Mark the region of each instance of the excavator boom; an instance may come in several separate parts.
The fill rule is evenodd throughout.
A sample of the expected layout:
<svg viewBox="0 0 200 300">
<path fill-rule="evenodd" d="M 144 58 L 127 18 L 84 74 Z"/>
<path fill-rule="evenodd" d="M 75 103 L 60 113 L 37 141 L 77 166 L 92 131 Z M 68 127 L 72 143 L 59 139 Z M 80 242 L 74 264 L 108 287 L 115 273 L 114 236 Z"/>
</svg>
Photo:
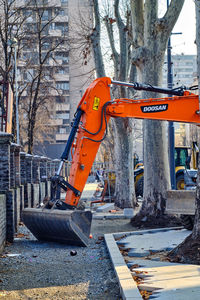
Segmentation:
<svg viewBox="0 0 200 300">
<path fill-rule="evenodd" d="M 142 119 L 150 119 L 197 123 L 200 123 L 199 108 L 199 101 L 198 96 L 182 89 L 169 90 L 136 83 L 126 83 L 113 81 L 107 77 L 97 79 L 89 86 L 79 104 L 77 110 L 71 132 L 64 152 L 61 158 L 62 160 L 59 168 L 56 174 L 52 179 L 53 185 L 55 187 L 54 196 L 40 213 L 35 209 L 25 209 L 23 212 L 24 221 L 26 225 L 38 239 L 47 240 L 59 241 L 71 244 L 75 244 L 86 245 L 89 234 L 92 217 L 91 212 L 87 211 L 77 215 L 77 206 L 100 144 L 107 132 L 107 127 L 110 117 L 130 117 Z M 149 90 L 154 92 L 176 95 L 171 97 L 144 99 L 111 99 L 111 95 L 110 90 L 111 86 L 116 84 L 131 87 L 137 90 Z M 72 158 L 69 179 L 67 183 L 60 175 L 63 163 L 67 160 L 71 151 Z M 64 202 L 59 200 L 58 185 L 67 190 Z M 62 229 L 62 234 L 59 233 L 59 228 Z"/>
</svg>

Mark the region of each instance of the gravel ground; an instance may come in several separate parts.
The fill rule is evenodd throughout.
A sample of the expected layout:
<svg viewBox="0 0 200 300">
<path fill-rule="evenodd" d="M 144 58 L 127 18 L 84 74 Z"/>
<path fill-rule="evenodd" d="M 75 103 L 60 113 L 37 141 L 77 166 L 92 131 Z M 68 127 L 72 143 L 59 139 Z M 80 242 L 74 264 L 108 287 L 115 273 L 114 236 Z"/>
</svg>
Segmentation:
<svg viewBox="0 0 200 300">
<path fill-rule="evenodd" d="M 26 299 L 68 299 L 72 300 L 87 299 L 91 299 L 99 300 L 103 299 L 110 300 L 116 300 L 121 299 L 118 284 L 106 248 L 103 238 L 104 233 L 131 231 L 135 229 L 130 225 L 129 220 L 93 220 L 91 232 L 93 236 L 89 243 L 89 247 L 80 247 L 61 245 L 53 243 L 38 242 L 32 235 L 25 226 L 20 226 L 18 234 L 13 245 L 7 245 L 4 252 L 0 257 L 0 297 L 10 300 L 19 299 L 21 300 Z M 70 251 L 75 249 L 78 253 L 74 256 L 71 256 Z"/>
</svg>

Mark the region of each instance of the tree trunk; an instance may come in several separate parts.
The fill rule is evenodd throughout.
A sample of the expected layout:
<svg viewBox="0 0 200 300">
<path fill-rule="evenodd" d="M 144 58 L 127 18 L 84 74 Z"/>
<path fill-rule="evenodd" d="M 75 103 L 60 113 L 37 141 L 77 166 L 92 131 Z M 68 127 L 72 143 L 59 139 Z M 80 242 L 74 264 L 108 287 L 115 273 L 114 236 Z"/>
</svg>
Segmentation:
<svg viewBox="0 0 200 300">
<path fill-rule="evenodd" d="M 133 159 L 133 126 L 129 127 L 132 122 L 131 120 L 124 120 L 119 118 L 113 121 L 114 127 L 114 154 L 116 178 L 115 204 L 121 208 L 132 208 L 135 202 L 136 202 L 134 186 Z M 104 19 L 106 26 L 110 44 L 110 48 L 112 49 L 112 55 L 114 63 L 114 76 L 116 80 L 127 81 L 127 77 L 129 68 L 128 57 L 128 52 L 127 29 L 119 13 L 119 0 L 114 0 L 114 13 L 119 33 L 120 49 L 120 53 L 119 55 L 115 47 L 116 38 L 114 36 L 111 18 L 107 16 Z M 91 37 L 91 39 L 95 61 L 97 76 L 105 76 L 104 64 L 100 44 L 100 24 L 98 0 L 93 0 L 94 7 L 95 25 Z M 126 90 L 122 86 L 117 92 L 117 97 L 126 97 Z M 132 68 L 132 78 L 134 75 L 134 68 Z"/>
<path fill-rule="evenodd" d="M 198 166 L 197 189 L 196 189 L 195 212 L 195 217 L 193 230 L 191 235 L 188 236 L 183 242 L 170 252 L 168 256 L 171 260 L 172 261 L 177 261 L 181 262 L 188 263 L 200 264 L 200 208 L 200 161 L 199 159 Z M 200 1 L 196 0 L 195 2 L 196 10 L 196 35 L 197 55 L 197 73 L 199 90 L 200 92 Z"/>
<path fill-rule="evenodd" d="M 133 202 L 135 198 L 134 181 L 133 155 L 133 135 L 132 130 L 133 132 L 132 120 L 127 119 L 123 119 L 117 118 L 115 121 L 115 152 L 116 164 L 115 162 L 117 176 L 116 177 L 115 201 L 116 206 L 123 208 L 132 208 L 135 203 Z"/>
<path fill-rule="evenodd" d="M 192 238 L 197 240 L 200 241 L 200 160 L 199 158 L 198 167 L 198 180 L 196 196 L 196 205 L 195 220 L 193 229 Z M 199 92 L 200 92 L 200 1 L 198 0 L 195 1 L 196 13 L 196 35 L 197 55 L 197 72 Z M 199 106 L 200 104 L 200 98 L 199 100 Z M 198 141 L 199 142 L 200 144 L 200 141 Z"/>
<path fill-rule="evenodd" d="M 143 209 L 142 214 L 149 215 L 154 215 L 156 217 L 160 215 L 163 215 L 165 207 L 165 196 L 166 190 L 170 188 L 169 174 L 168 153 L 168 149 L 166 135 L 167 137 L 166 126 L 166 122 L 159 121 L 153 120 L 144 120 L 144 188 L 144 196 Z M 164 53 L 157 53 L 155 62 L 155 58 L 152 54 L 152 59 L 149 57 L 148 63 L 146 63 L 143 72 L 143 82 L 153 84 L 157 86 L 161 86 L 162 78 L 162 64 L 164 61 Z M 156 98 L 162 96 L 158 94 L 153 94 L 149 92 L 143 93 L 144 98 Z"/>
<path fill-rule="evenodd" d="M 142 207 L 139 213 L 131 221 L 133 225 L 137 225 L 142 221 L 151 226 L 150 222 L 154 223 L 160 216 L 161 224 L 162 224 L 166 198 L 166 191 L 170 186 L 169 170 L 167 137 L 166 126 L 166 122 L 148 120 L 144 120 L 143 133 L 144 131 L 144 198 Z M 162 86 L 162 67 L 164 63 L 164 57 L 167 44 L 168 38 L 181 10 L 184 1 L 171 1 L 170 6 L 162 20 L 158 18 L 158 0 L 145 0 L 144 21 L 143 44 L 140 39 L 139 47 L 134 53 L 133 58 L 141 73 L 142 82 L 157 86 Z M 148 92 L 143 92 L 143 99 L 163 97 L 162 95 Z M 136 15 L 136 11 L 133 9 L 135 5 L 134 1 L 131 1 L 134 15 L 132 16 L 141 20 L 142 18 Z"/>
</svg>

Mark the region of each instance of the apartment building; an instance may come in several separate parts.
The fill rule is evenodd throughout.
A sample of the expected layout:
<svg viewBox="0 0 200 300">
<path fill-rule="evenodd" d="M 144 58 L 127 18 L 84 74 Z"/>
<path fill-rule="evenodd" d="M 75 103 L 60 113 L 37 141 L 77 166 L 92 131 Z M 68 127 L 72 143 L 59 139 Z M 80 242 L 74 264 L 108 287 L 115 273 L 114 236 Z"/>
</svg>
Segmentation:
<svg viewBox="0 0 200 300">
<path fill-rule="evenodd" d="M 181 54 L 179 55 L 172 55 L 172 65 L 173 83 L 173 87 L 176 87 L 184 85 L 189 88 L 193 83 L 195 76 L 196 78 L 197 66 L 196 55 L 187 55 Z M 163 69 L 163 82 L 164 86 L 167 86 L 167 63 L 165 63 Z M 167 62 L 167 56 L 164 61 Z"/>
<path fill-rule="evenodd" d="M 92 8 L 89 0 L 39 0 L 36 7 L 41 7 L 42 13 L 42 20 L 41 24 L 47 24 L 45 31 L 45 42 L 42 47 L 42 55 L 45 55 L 50 49 L 55 47 L 55 49 L 46 61 L 45 69 L 46 74 L 45 76 L 47 81 L 52 82 L 52 88 L 49 89 L 51 99 L 51 117 L 48 122 L 47 126 L 51 126 L 55 129 L 51 140 L 46 140 L 40 145 L 35 147 L 34 152 L 39 153 L 54 158 L 60 157 L 68 138 L 71 127 L 71 123 L 75 109 L 85 90 L 93 78 L 92 71 L 94 69 L 92 55 L 88 60 L 87 64 L 83 64 L 82 54 L 83 48 L 80 47 L 80 43 L 84 44 L 84 41 L 81 42 L 77 36 L 82 26 L 79 21 L 84 22 L 84 28 L 91 28 L 92 22 Z M 34 56 L 34 50 L 24 45 L 21 60 L 18 64 L 19 72 L 19 80 L 24 82 L 32 78 L 34 70 L 30 68 L 27 72 L 23 72 L 24 65 L 22 61 Z M 35 4 L 34 0 L 27 5 L 27 1 L 19 1 L 24 16 L 26 16 L 26 28 L 33 26 L 38 22 L 38 18 L 34 10 Z M 27 97 L 26 90 L 22 97 Z M 47 93 L 45 88 L 41 92 Z"/>
</svg>

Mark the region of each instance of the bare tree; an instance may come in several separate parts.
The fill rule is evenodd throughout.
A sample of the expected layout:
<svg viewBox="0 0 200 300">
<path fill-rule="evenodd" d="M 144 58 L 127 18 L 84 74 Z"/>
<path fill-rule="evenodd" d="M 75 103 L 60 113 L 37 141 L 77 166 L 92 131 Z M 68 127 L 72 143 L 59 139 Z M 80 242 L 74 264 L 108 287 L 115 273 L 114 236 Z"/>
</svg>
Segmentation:
<svg viewBox="0 0 200 300">
<path fill-rule="evenodd" d="M 0 47 L 1 51 L 0 64 L 0 74 L 1 80 L 10 82 L 10 84 L 15 97 L 16 93 L 15 92 L 15 75 L 16 77 L 14 65 L 15 64 L 14 53 L 16 50 L 16 57 L 19 58 L 21 40 L 23 39 L 24 34 L 22 30 L 24 24 L 27 19 L 21 13 L 21 8 L 18 4 L 16 0 L 9 1 L 7 0 L 0 0 Z M 15 109 L 15 102 L 14 100 L 13 121 L 13 130 L 14 138 L 16 138 Z M 18 97 L 20 100 L 21 94 L 19 93 Z M 23 91 L 23 89 L 20 90 Z"/>
<path fill-rule="evenodd" d="M 53 110 L 52 98 L 53 90 L 58 90 L 61 88 L 55 86 L 53 67 L 57 64 L 57 59 L 54 55 L 55 51 L 61 51 L 63 56 L 63 50 L 65 51 L 66 59 L 68 59 L 66 50 L 64 48 L 64 42 L 66 38 L 67 27 L 61 38 L 48 38 L 49 29 L 58 14 L 52 16 L 48 14 L 47 6 L 44 0 L 42 3 L 34 0 L 30 2 L 29 6 L 23 9 L 23 13 L 27 16 L 27 18 L 31 17 L 31 23 L 26 22 L 24 27 L 25 35 L 23 39 L 24 50 L 21 59 L 21 74 L 27 84 L 26 88 L 26 92 L 20 104 L 21 112 L 24 116 L 24 120 L 23 124 L 24 132 L 27 132 L 27 138 L 23 141 L 23 145 L 28 147 L 28 153 L 32 153 L 35 140 L 38 140 L 38 129 L 43 129 L 44 137 L 47 137 L 48 133 L 52 134 L 51 129 L 52 127 L 49 120 L 47 123 L 43 122 L 43 127 L 42 124 L 41 119 L 45 120 L 50 119 L 50 114 Z M 50 66 L 49 60 L 51 60 L 51 64 Z"/>
<path fill-rule="evenodd" d="M 177 20 L 185 0 L 172 0 L 162 19 L 158 17 L 158 0 L 149 0 L 145 1 L 141 0 L 131 0 L 132 21 L 134 50 L 132 54 L 133 61 L 137 66 L 142 82 L 158 86 L 162 84 L 162 68 L 164 61 L 164 57 L 168 39 Z M 144 199 L 142 207 L 139 213 L 132 221 L 133 224 L 143 221 L 149 222 L 150 219 L 160 218 L 162 221 L 165 208 L 166 195 L 166 191 L 170 186 L 169 178 L 168 149 L 166 137 L 166 123 L 158 121 L 144 120 L 144 127 Z M 147 92 L 143 92 L 143 98 L 161 97 L 159 94 L 154 94 Z"/>
<path fill-rule="evenodd" d="M 134 189 L 133 144 L 133 121 L 127 118 L 125 119 L 120 119 L 112 120 L 112 126 L 114 141 L 114 145 L 116 180 L 115 203 L 118 207 L 125 208 L 133 207 L 134 203 L 136 202 Z M 110 55 L 113 62 L 114 68 L 113 72 L 116 80 L 127 81 L 133 77 L 133 68 L 130 68 L 131 64 L 131 58 L 130 53 L 131 46 L 130 37 L 131 19 L 130 8 L 128 4 L 123 6 L 123 10 L 120 11 L 120 0 L 115 0 L 110 7 L 106 5 L 103 18 L 107 33 L 109 44 L 111 51 Z M 90 40 L 93 48 L 97 75 L 99 77 L 105 76 L 105 69 L 101 46 L 101 41 L 100 37 L 101 29 L 100 23 L 101 23 L 99 6 L 99 2 L 97 0 L 93 0 L 95 25 L 90 36 Z M 127 97 L 127 90 L 122 87 L 119 89 L 115 89 L 114 94 L 115 97 Z M 118 38 L 114 37 L 116 32 Z"/>
<path fill-rule="evenodd" d="M 119 9 L 122 1 L 114 0 L 110 6 L 110 10 L 103 17 L 107 30 L 108 36 L 114 68 L 113 72 L 115 79 L 123 81 L 133 81 L 136 77 L 136 66 L 139 79 L 143 82 L 155 85 L 161 85 L 162 81 L 162 66 L 164 62 L 164 56 L 168 39 L 181 10 L 184 0 L 179 1 L 172 0 L 168 9 L 162 18 L 158 18 L 158 0 L 148 1 L 138 0 L 130 1 L 130 8 L 127 2 L 123 2 L 123 10 Z M 166 129 L 166 123 L 157 121 L 144 121 L 145 182 L 144 201 L 143 206 L 138 218 L 140 221 L 146 215 L 155 217 L 163 215 L 165 206 L 165 193 L 169 186 L 169 171 L 167 150 Z M 120 118 L 114 121 L 115 151 L 115 155 L 117 170 L 116 204 L 121 207 L 132 207 L 134 198 L 133 169 L 133 130 L 132 121 L 128 119 L 121 120 Z M 90 36 L 86 40 L 91 42 L 96 63 L 97 76 L 105 76 L 105 69 L 101 47 L 100 30 L 101 32 L 100 20 L 99 1 L 93 0 L 95 23 Z M 115 97 L 126 97 L 128 93 L 126 89 L 122 87 L 113 93 Z M 142 98 L 149 98 L 161 96 L 155 94 L 144 92 Z"/>
</svg>

